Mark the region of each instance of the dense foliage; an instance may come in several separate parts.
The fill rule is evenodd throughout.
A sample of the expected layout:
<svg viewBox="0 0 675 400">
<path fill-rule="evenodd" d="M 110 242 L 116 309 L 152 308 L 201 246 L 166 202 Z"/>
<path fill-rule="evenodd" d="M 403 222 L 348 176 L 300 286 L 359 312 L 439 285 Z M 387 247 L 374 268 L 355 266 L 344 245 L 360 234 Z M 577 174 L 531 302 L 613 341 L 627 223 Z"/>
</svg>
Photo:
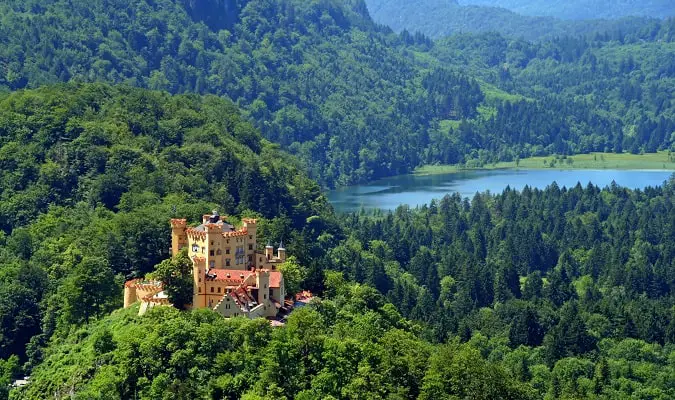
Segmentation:
<svg viewBox="0 0 675 400">
<path fill-rule="evenodd" d="M 634 191 L 614 186 L 600 190 L 595 186 L 560 188 L 554 184 L 544 190 L 526 188 L 522 193 L 507 189 L 500 195 L 478 194 L 470 202 L 454 194 L 415 211 L 403 206 L 391 214 L 371 216 L 354 215 L 348 219 L 349 238 L 330 252 L 328 263 L 344 272 L 348 278 L 377 287 L 407 317 L 426 322 L 432 329 L 436 341 L 450 340 L 457 335 L 464 340 L 484 340 L 489 360 L 510 360 L 517 356 L 521 364 L 511 371 L 534 386 L 551 390 L 554 396 L 614 398 L 633 395 L 640 399 L 648 393 L 657 398 L 671 398 L 675 393 L 672 359 L 675 341 L 675 181 L 674 176 L 665 186 Z"/>
<path fill-rule="evenodd" d="M 433 93 L 425 93 L 420 84 L 421 72 L 391 46 L 398 38 L 382 34 L 358 10 L 365 14 L 365 6 L 355 1 L 354 11 L 338 1 L 243 1 L 228 8 L 242 11 L 234 15 L 235 25 L 204 24 L 195 16 L 219 14 L 218 2 L 193 2 L 196 8 L 187 9 L 179 0 L 143 1 L 57 1 L 46 3 L 37 1 L 0 3 L 0 38 L 7 44 L 0 52 L 0 63 L 6 73 L 0 75 L 0 84 L 12 89 L 69 80 L 122 82 L 173 92 L 192 92 L 225 95 L 245 106 L 267 137 L 290 148 L 308 163 L 313 175 L 328 185 L 367 180 L 377 176 L 409 170 L 419 162 L 418 156 L 429 141 L 425 138 L 426 105 Z M 478 87 L 459 75 L 453 82 L 462 87 Z"/>
<path fill-rule="evenodd" d="M 51 348 L 44 364 L 34 370 L 31 384 L 24 391 L 14 391 L 13 399 L 71 398 L 76 399 L 309 399 L 439 399 L 454 396 L 482 399 L 531 399 L 535 390 L 510 376 L 500 364 L 487 362 L 475 346 L 456 342 L 440 345 L 431 345 L 416 334 L 417 327 L 404 319 L 373 288 L 346 284 L 334 275 L 329 286 L 335 297 L 295 311 L 284 328 L 272 328 L 266 320 L 224 319 L 210 309 L 184 314 L 168 308 L 155 309 L 145 317 L 136 317 L 137 307 L 124 310 L 78 331 L 63 342 Z"/>
<path fill-rule="evenodd" d="M 169 218 L 178 216 L 198 220 L 204 212 L 216 208 L 221 212 L 262 217 L 259 233 L 263 240 L 279 241 L 283 237 L 289 244 L 289 250 L 308 267 L 313 254 L 322 254 L 336 231 L 333 214 L 318 186 L 299 171 L 292 159 L 264 140 L 231 103 L 213 96 L 176 96 L 139 89 L 98 84 L 70 85 L 17 92 L 0 98 L 0 307 L 0 358 L 15 354 L 33 363 L 41 360 L 40 349 L 52 335 L 66 335 L 71 327 L 108 313 L 121 305 L 120 291 L 123 278 L 146 273 L 169 255 L 170 239 Z"/>
<path fill-rule="evenodd" d="M 632 132 L 633 120 L 624 121 L 622 111 L 588 108 L 596 100 L 575 94 L 554 99 L 537 89 L 544 84 L 535 74 L 510 86 L 490 77 L 508 77 L 509 71 L 496 52 L 485 69 L 468 70 L 461 57 L 447 56 L 457 50 L 472 55 L 471 45 L 481 54 L 493 54 L 493 43 L 471 38 L 462 39 L 463 45 L 447 48 L 445 43 L 435 45 L 422 35 L 396 34 L 371 22 L 363 1 L 317 0 L 186 1 L 170 0 L 147 1 L 57 0 L 48 2 L 33 0 L 0 2 L 0 38 L 6 44 L 0 51 L 0 86 L 10 90 L 63 81 L 107 81 L 165 90 L 172 93 L 193 92 L 228 96 L 243 107 L 266 137 L 297 155 L 311 175 L 323 186 L 343 185 L 409 171 L 420 164 L 434 162 L 464 162 L 468 159 L 510 159 L 529 155 L 611 149 L 619 132 Z M 659 57 L 669 61 L 673 22 L 653 22 L 631 21 L 618 39 L 641 29 L 658 35 L 644 39 Z M 660 86 L 659 79 L 673 77 L 668 67 L 655 76 L 647 65 L 635 65 L 618 73 L 617 78 L 650 89 L 655 97 L 669 98 L 668 80 Z M 555 77 L 558 54 L 542 52 L 536 55 L 544 72 Z M 611 58 L 621 58 L 633 48 L 627 44 L 603 47 Z M 531 49 L 515 40 L 514 48 L 526 51 L 516 61 L 532 60 Z M 655 144 L 657 148 L 667 148 L 673 143 L 669 134 Z M 527 100 L 511 106 L 521 98 L 507 92 L 526 92 Z M 650 150 L 642 136 L 637 136 L 636 146 Z M 672 115 L 664 115 L 666 123 L 672 123 Z M 495 37 L 497 44 L 510 41 Z"/>
<path fill-rule="evenodd" d="M 481 79 L 491 83 L 503 90 L 522 97 L 498 105 L 495 114 L 486 124 L 489 128 L 484 132 L 481 124 L 473 122 L 465 127 L 465 133 L 460 126 L 456 142 L 463 143 L 462 137 L 472 137 L 475 131 L 481 132 L 483 149 L 493 149 L 499 159 L 518 158 L 533 154 L 557 153 L 564 154 L 606 151 L 639 153 L 672 148 L 675 141 L 675 103 L 672 99 L 675 85 L 675 18 L 663 22 L 634 27 L 629 31 L 616 30 L 588 37 L 567 37 L 536 44 L 518 40 L 510 40 L 495 34 L 454 36 L 435 46 L 432 52 L 443 62 L 454 63 L 481 75 Z M 491 156 L 475 153 L 474 157 L 486 161 Z M 456 145 L 448 150 L 451 155 L 456 151 Z"/>
<path fill-rule="evenodd" d="M 44 361 L 32 370 L 33 382 L 26 389 L 13 391 L 13 399 L 37 399 L 45 396 L 101 399 L 224 398 L 267 399 L 300 398 L 437 399 L 441 398 L 514 399 L 541 398 L 634 398 L 669 399 L 675 395 L 673 360 L 675 347 L 674 178 L 662 187 L 633 191 L 614 186 L 600 190 L 592 186 L 567 189 L 553 185 L 545 190 L 504 191 L 501 195 L 478 194 L 472 201 L 453 196 L 414 211 L 401 206 L 394 214 L 366 216 L 353 215 L 344 222 L 352 234 L 328 253 L 325 263 L 341 271 L 324 271 L 323 299 L 293 312 L 284 328 L 271 328 L 266 321 L 225 320 L 208 310 L 185 312 L 160 308 L 143 317 L 136 317 L 137 307 L 118 312 L 53 343 L 45 350 Z"/>
<path fill-rule="evenodd" d="M 396 33 L 371 21 L 364 1 L 314 0 L 4 0 L 0 6 L 0 172 L 0 398 L 6 397 L 9 383 L 23 372 L 33 375 L 30 386 L 11 395 L 18 399 L 46 398 L 275 398 L 453 399 L 458 398 L 675 398 L 675 235 L 675 181 L 641 191 L 590 186 L 478 195 L 471 201 L 454 196 L 413 211 L 403 206 L 393 214 L 336 218 L 319 187 L 346 184 L 408 171 L 423 163 L 464 163 L 470 166 L 537 155 L 603 151 L 640 153 L 675 149 L 675 21 L 626 20 L 604 33 L 531 43 L 494 34 L 454 36 L 435 43 L 420 34 Z M 292 258 L 282 267 L 291 289 L 310 288 L 327 299 L 292 314 L 285 328 L 272 329 L 265 321 L 223 320 L 210 311 L 184 312 L 166 308 L 139 319 L 134 308 L 109 314 L 121 305 L 123 279 L 152 272 L 171 283 L 170 294 L 179 306 L 187 300 L 188 260 L 169 260 L 169 217 L 186 217 L 192 222 L 214 207 L 224 214 L 260 218 L 260 242 L 285 240 Z"/>
</svg>

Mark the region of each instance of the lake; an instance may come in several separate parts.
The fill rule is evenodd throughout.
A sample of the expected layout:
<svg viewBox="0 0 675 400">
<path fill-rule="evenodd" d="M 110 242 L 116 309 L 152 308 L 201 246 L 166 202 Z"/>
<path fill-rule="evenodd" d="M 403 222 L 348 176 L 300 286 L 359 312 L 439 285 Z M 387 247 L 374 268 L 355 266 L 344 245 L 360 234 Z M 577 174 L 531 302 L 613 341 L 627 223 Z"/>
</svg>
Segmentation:
<svg viewBox="0 0 675 400">
<path fill-rule="evenodd" d="M 493 193 L 500 193 L 508 186 L 521 191 L 526 186 L 543 189 L 554 181 L 561 187 L 573 187 L 579 182 L 585 187 L 589 182 L 600 187 L 608 186 L 613 180 L 619 185 L 635 189 L 660 185 L 669 178 L 674 171 L 658 170 L 545 170 L 521 170 L 480 170 L 431 175 L 405 175 L 383 179 L 367 184 L 341 188 L 328 193 L 329 200 L 337 211 L 344 212 L 373 209 L 392 210 L 402 204 L 407 204 L 413 207 L 430 203 L 432 199 L 439 199 L 445 195 L 457 192 L 463 197 L 472 197 L 477 192 L 489 191 Z"/>
</svg>

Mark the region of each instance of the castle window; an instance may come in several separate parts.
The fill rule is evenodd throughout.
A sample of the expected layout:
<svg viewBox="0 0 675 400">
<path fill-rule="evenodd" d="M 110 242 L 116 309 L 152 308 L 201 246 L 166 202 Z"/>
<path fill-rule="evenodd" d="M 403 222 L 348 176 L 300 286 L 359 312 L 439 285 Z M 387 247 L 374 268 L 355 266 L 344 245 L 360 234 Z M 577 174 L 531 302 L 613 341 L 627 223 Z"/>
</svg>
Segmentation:
<svg viewBox="0 0 675 400">
<path fill-rule="evenodd" d="M 226 250 L 226 254 L 230 254 L 230 250 L 228 247 Z"/>
<path fill-rule="evenodd" d="M 252 255 L 248 255 L 248 261 L 251 262 L 253 261 L 253 259 Z"/>
<path fill-rule="evenodd" d="M 264 299 L 267 299 L 267 295 L 265 293 L 263 296 Z"/>
<path fill-rule="evenodd" d="M 214 256 L 214 250 L 210 250 L 209 254 L 210 252 L 210 256 Z"/>
<path fill-rule="evenodd" d="M 217 255 L 221 255 L 222 253 L 220 249 L 218 249 L 216 253 Z"/>
<path fill-rule="evenodd" d="M 249 235 L 249 239 L 252 240 L 252 235 Z"/>
<path fill-rule="evenodd" d="M 226 260 L 226 266 L 227 266 L 229 267 L 231 263 L 231 261 L 228 257 Z"/>
<path fill-rule="evenodd" d="M 199 287 L 198 290 L 199 293 L 201 293 L 201 287 Z"/>
<path fill-rule="evenodd" d="M 253 250 L 253 245 L 251 244 L 249 244 L 248 248 L 250 249 L 248 250 Z"/>
<path fill-rule="evenodd" d="M 226 242 L 227 242 L 228 245 L 230 242 L 230 241 L 228 238 Z"/>
<path fill-rule="evenodd" d="M 217 289 L 218 294 L 219 293 L 221 293 L 221 289 L 219 286 Z"/>
<path fill-rule="evenodd" d="M 202 247 L 201 250 L 202 254 L 206 253 L 205 252 L 205 247 Z"/>
<path fill-rule="evenodd" d="M 211 287 L 210 290 L 211 293 L 215 292 L 214 291 L 214 287 Z"/>
<path fill-rule="evenodd" d="M 211 269 L 215 268 L 215 261 L 209 261 L 209 268 Z"/>
<path fill-rule="evenodd" d="M 267 289 L 267 284 L 264 284 L 264 289 Z"/>
<path fill-rule="evenodd" d="M 195 243 L 192 247 L 192 251 L 195 252 L 195 253 L 199 251 L 199 246 L 196 244 Z"/>
</svg>

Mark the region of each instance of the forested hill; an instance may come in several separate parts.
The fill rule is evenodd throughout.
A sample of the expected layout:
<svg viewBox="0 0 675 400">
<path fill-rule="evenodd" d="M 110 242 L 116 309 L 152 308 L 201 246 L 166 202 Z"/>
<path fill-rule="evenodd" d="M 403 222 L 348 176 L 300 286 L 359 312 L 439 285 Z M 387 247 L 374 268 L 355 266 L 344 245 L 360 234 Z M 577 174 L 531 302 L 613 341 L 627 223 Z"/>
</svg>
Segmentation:
<svg viewBox="0 0 675 400">
<path fill-rule="evenodd" d="M 212 96 L 183 95 L 177 96 L 130 87 L 113 87 L 102 84 L 67 84 L 0 96 L 0 310 L 0 359 L 12 356 L 35 363 L 41 359 L 41 349 L 53 335 L 67 335 L 71 328 L 106 314 L 121 306 L 121 286 L 125 278 L 145 274 L 169 255 L 170 235 L 168 220 L 179 215 L 197 221 L 205 210 L 217 209 L 224 215 L 261 217 L 258 233 L 264 241 L 287 240 L 289 251 L 310 267 L 310 255 L 320 255 L 338 232 L 331 209 L 316 183 L 307 178 L 292 159 L 261 138 L 260 133 L 240 116 L 238 109 L 231 102 Z"/>
<path fill-rule="evenodd" d="M 652 152 L 658 149 L 673 149 L 675 126 L 675 103 L 672 99 L 675 82 L 675 45 L 672 41 L 675 24 L 675 18 L 661 23 L 649 24 L 640 29 L 629 31 L 616 30 L 589 38 L 579 37 L 565 37 L 534 45 L 522 40 L 509 40 L 494 34 L 456 36 L 440 42 L 432 50 L 439 60 L 453 62 L 470 71 L 483 71 L 483 79 L 493 82 L 503 90 L 539 99 L 539 103 L 547 103 L 554 99 L 562 103 L 584 105 L 593 115 L 587 115 L 585 111 L 569 111 L 548 106 L 549 111 L 555 109 L 558 116 L 563 115 L 586 118 L 589 129 L 605 133 L 585 135 L 580 141 L 567 144 L 557 153 L 584 152 L 604 141 L 603 148 L 609 151 Z M 529 112 L 523 115 L 521 129 L 531 126 Z M 559 140 L 567 134 L 564 127 L 554 140 Z M 506 113 L 499 111 L 496 116 L 513 114 L 514 109 Z M 510 125 L 499 121 L 495 127 Z M 494 129 L 495 135 L 500 137 L 499 129 Z M 600 115 L 616 117 L 606 119 Z M 546 123 L 538 123 L 540 129 Z M 557 131 L 553 128 L 543 131 Z"/>
<path fill-rule="evenodd" d="M 475 5 L 505 8 L 522 15 L 541 16 L 550 16 L 563 19 L 571 19 L 578 20 L 582 19 L 619 18 L 629 16 L 645 16 L 658 18 L 675 17 L 675 4 L 669 0 L 646 0 L 642 1 L 620 0 L 568 0 L 564 1 L 548 0 L 458 0 L 461 5 Z"/>
<path fill-rule="evenodd" d="M 368 398 L 426 400 L 447 398 L 498 399 L 599 399 L 636 398 L 667 399 L 675 397 L 673 354 L 675 339 L 675 209 L 673 205 L 675 181 L 674 177 L 660 187 L 632 191 L 617 186 L 560 188 L 555 183 L 543 190 L 525 188 L 521 193 L 507 188 L 502 194 L 478 194 L 470 201 L 455 195 L 415 210 L 403 207 L 388 215 L 352 215 L 342 220 L 348 238 L 317 257 L 323 267 L 322 299 L 293 312 L 283 328 L 272 328 L 265 320 L 223 319 L 210 309 L 186 312 L 159 307 L 139 318 L 135 306 L 61 332 L 43 349 L 30 345 L 31 384 L 13 391 L 11 399 L 43 399 L 46 393 L 56 398 L 111 399 L 135 398 L 158 399 L 228 398 L 257 399 L 353 399 L 367 393 Z M 101 260 L 84 259 L 85 266 L 59 265 L 72 268 L 87 295 L 94 280 L 78 272 Z M 17 358 L 0 361 L 0 381 L 7 382 L 18 371 Z M 68 301 L 77 293 L 68 279 L 54 300 Z M 47 313 L 45 327 L 53 327 L 54 317 Z M 52 236 L 49 247 L 60 241 Z"/>
<path fill-rule="evenodd" d="M 33 371 L 32 384 L 11 394 L 14 400 L 43 400 L 46 394 L 58 399 L 72 396 L 77 399 L 178 399 L 312 400 L 317 399 L 408 399 L 435 400 L 447 395 L 460 398 L 525 400 L 534 398 L 534 391 L 529 384 L 517 381 L 502 365 L 487 361 L 475 344 L 453 342 L 443 345 L 433 345 L 419 336 L 420 326 L 405 319 L 375 290 L 367 286 L 347 284 L 337 273 L 330 273 L 331 299 L 293 311 L 285 327 L 273 327 L 264 319 L 250 320 L 243 318 L 225 319 L 208 309 L 185 313 L 167 308 L 156 308 L 143 317 L 137 317 L 138 307 L 121 310 L 98 322 L 79 329 L 72 335 L 49 348 L 48 360 Z"/>
<path fill-rule="evenodd" d="M 420 32 L 432 38 L 442 38 L 453 34 L 466 33 L 497 32 L 509 37 L 520 38 L 535 41 L 539 41 L 561 36 L 571 36 L 586 35 L 629 26 L 639 21 L 648 21 L 647 14 L 639 13 L 642 18 L 628 17 L 631 13 L 618 20 L 604 19 L 597 19 L 589 21 L 573 20 L 563 20 L 547 13 L 523 15 L 496 4 L 482 4 L 480 0 L 476 1 L 476 5 L 470 1 L 465 4 L 452 1 L 427 0 L 419 1 L 398 0 L 394 1 L 384 0 L 365 0 L 371 15 L 376 22 L 389 26 L 396 32 L 406 30 L 413 32 Z M 668 14 L 658 14 L 654 17 L 673 16 L 673 10 Z M 594 18 L 586 15 L 584 19 Z"/>
<path fill-rule="evenodd" d="M 533 89 L 526 99 L 494 88 L 501 85 L 499 65 L 489 64 L 490 70 L 458 70 L 467 64 L 446 56 L 441 62 L 429 50 L 436 46 L 422 35 L 397 34 L 372 22 L 363 1 L 252 0 L 245 2 L 186 2 L 175 0 L 142 1 L 60 0 L 48 1 L 0 1 L 0 38 L 5 44 L 0 51 L 0 85 L 8 91 L 62 81 L 104 81 L 165 90 L 171 93 L 209 93 L 228 97 L 244 108 L 264 136 L 299 157 L 308 172 L 324 186 L 343 185 L 406 172 L 423 163 L 508 159 L 530 155 L 613 149 L 620 131 L 630 132 L 640 116 L 633 113 L 615 114 L 588 102 L 586 97 L 566 96 L 544 97 L 535 92 L 539 81 L 532 78 L 526 87 Z M 654 26 L 636 22 L 630 32 L 647 26 L 652 34 L 647 40 L 658 50 L 669 47 L 666 22 Z M 662 78 L 648 71 L 633 83 L 644 91 Z M 547 65 L 558 56 L 547 51 L 548 42 L 537 55 Z M 669 135 L 654 143 L 658 149 L 669 148 L 671 141 Z M 647 142 L 639 136 L 638 149 L 646 148 Z M 609 57 L 623 57 L 621 47 Z M 656 95 L 668 95 L 658 89 Z"/>
<path fill-rule="evenodd" d="M 0 85 L 13 89 L 69 80 L 122 82 L 176 93 L 191 92 L 225 95 L 246 107 L 265 136 L 299 154 L 315 177 L 327 185 L 343 184 L 406 171 L 415 166 L 427 143 L 426 128 L 433 116 L 428 105 L 432 97 L 422 89 L 420 71 L 396 49 L 397 37 L 384 34 L 370 20 L 363 2 L 282 0 L 276 1 L 255 0 L 244 2 L 185 2 L 177 0 L 144 1 L 58 0 L 46 4 L 41 1 L 5 1 L 0 4 L 0 37 L 6 45 L 0 50 Z M 468 107 L 475 110 L 476 84 L 463 77 L 455 77 L 447 83 L 466 88 Z M 221 13 L 228 16 L 222 21 L 208 18 Z"/>
</svg>

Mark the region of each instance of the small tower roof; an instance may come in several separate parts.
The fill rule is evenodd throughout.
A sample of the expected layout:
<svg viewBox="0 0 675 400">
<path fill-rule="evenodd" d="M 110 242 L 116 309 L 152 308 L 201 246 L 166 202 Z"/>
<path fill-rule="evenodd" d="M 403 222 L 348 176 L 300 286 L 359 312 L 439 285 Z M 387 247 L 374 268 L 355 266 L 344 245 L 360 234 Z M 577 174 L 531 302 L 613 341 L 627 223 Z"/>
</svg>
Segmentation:
<svg viewBox="0 0 675 400">
<path fill-rule="evenodd" d="M 266 248 L 273 248 L 273 247 L 269 241 L 266 246 Z"/>
<path fill-rule="evenodd" d="M 213 209 L 212 214 L 209 218 L 209 222 L 212 223 L 216 223 L 220 221 L 221 219 L 219 214 L 217 210 L 214 210 Z"/>
<path fill-rule="evenodd" d="M 279 247 L 280 250 L 285 250 L 283 242 L 283 238 L 280 242 Z"/>
</svg>

